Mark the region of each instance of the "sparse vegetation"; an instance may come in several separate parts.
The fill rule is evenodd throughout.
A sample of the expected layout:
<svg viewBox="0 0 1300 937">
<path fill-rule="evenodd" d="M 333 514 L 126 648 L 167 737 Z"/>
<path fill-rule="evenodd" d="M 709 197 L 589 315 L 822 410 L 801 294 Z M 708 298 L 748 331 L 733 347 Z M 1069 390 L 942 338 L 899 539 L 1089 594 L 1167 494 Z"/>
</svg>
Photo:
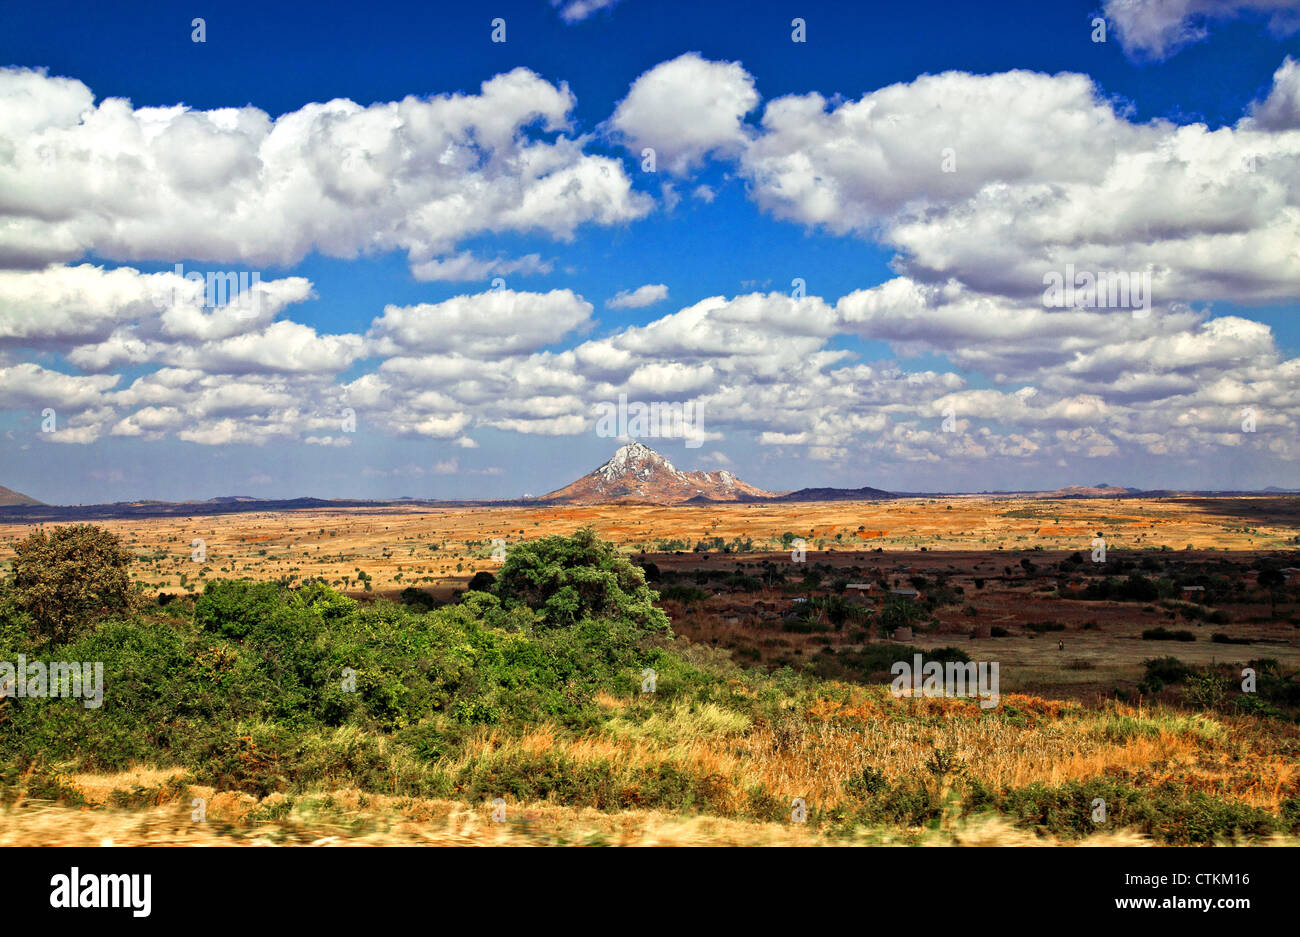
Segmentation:
<svg viewBox="0 0 1300 937">
<path fill-rule="evenodd" d="M 1007 690 L 993 710 L 965 698 L 892 698 L 886 685 L 895 660 L 979 661 L 974 632 L 1032 647 L 1058 631 L 1074 653 L 1086 625 L 1093 640 L 1114 640 L 1096 625 L 1098 599 L 1078 599 L 1079 615 L 1017 616 L 1016 629 L 987 624 L 989 604 L 1036 587 L 1020 572 L 975 591 L 937 564 L 897 576 L 923 589 L 920 598 L 888 597 L 885 579 L 851 556 L 833 563 L 812 557 L 803 569 L 709 553 L 630 559 L 589 530 L 511 544 L 506 562 L 454 594 L 410 586 L 377 598 L 360 568 L 342 566 L 362 590 L 349 596 L 318 580 L 207 579 L 195 597 L 170 598 L 122 613 L 93 613 L 82 628 L 49 644 L 30 615 L 8 599 L 0 612 L 0 659 L 34 652 L 105 663 L 106 702 L 91 715 L 74 700 L 0 700 L 0 801 L 92 806 L 94 815 L 185 806 L 191 791 L 202 790 L 230 805 L 230 836 L 254 822 L 291 837 L 332 824 L 334 791 L 365 799 L 376 830 L 393 817 L 480 811 L 495 796 L 544 816 L 560 842 L 576 817 L 704 815 L 756 838 L 787 826 L 790 796 L 808 800 L 807 835 L 830 842 L 926 840 L 942 831 L 954 841 L 997 823 L 1000 835 L 1070 841 L 1095 834 L 1088 807 L 1092 796 L 1106 797 L 1114 831 L 1163 843 L 1198 843 L 1299 834 L 1300 808 L 1288 783 L 1289 727 L 1300 704 L 1295 668 L 1257 659 L 1258 693 L 1240 692 L 1240 665 L 1188 664 L 1174 658 L 1150 659 L 1132 684 L 1141 702 L 1052 700 Z M 1060 679 L 1094 679 L 1097 657 L 1058 656 L 1056 635 L 1044 650 Z M 746 630 L 755 642 L 723 650 L 696 636 L 702 626 Z M 18 806 L 0 815 L 0 836 L 28 821 Z M 871 634 L 913 629 L 914 641 L 878 643 Z M 1150 768 L 1174 762 L 1194 766 L 1176 776 Z M 1055 575 L 1049 557 L 1025 572 Z M 1241 769 L 1245 744 L 1251 746 L 1250 778 Z M 654 692 L 641 692 L 647 670 L 655 673 Z M 846 586 L 875 581 L 875 595 Z M 652 561 L 658 593 L 645 580 Z"/>
<path fill-rule="evenodd" d="M 1141 635 L 1144 640 L 1150 640 L 1167 641 L 1171 640 L 1188 642 L 1195 641 L 1196 637 L 1194 633 L 1186 630 L 1169 630 L 1162 626 L 1144 630 Z"/>
</svg>

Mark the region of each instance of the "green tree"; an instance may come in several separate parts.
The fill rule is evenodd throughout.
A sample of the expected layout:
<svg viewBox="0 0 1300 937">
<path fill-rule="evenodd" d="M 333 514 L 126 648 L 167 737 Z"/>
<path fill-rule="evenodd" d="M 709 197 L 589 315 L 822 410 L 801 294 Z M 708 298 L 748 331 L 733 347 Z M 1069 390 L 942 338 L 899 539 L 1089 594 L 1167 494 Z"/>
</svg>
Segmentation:
<svg viewBox="0 0 1300 937">
<path fill-rule="evenodd" d="M 36 637 L 50 645 L 62 644 L 73 639 L 104 617 L 127 614 L 139 605 L 139 592 L 130 580 L 129 567 L 133 557 L 116 535 L 99 526 L 80 524 L 36 532 L 16 544 L 10 588 L 15 606 L 29 615 L 36 630 Z"/>
<path fill-rule="evenodd" d="M 194 621 L 200 628 L 226 637 L 243 638 L 267 621 L 281 605 L 282 588 L 278 583 L 268 581 L 256 582 L 248 580 L 220 580 L 207 583 L 201 596 L 195 604 Z"/>
<path fill-rule="evenodd" d="M 569 537 L 553 536 L 525 542 L 511 548 L 498 576 L 495 592 L 507 605 L 524 604 L 539 612 L 545 625 L 551 627 L 571 626 L 587 618 L 625 622 L 645 631 L 671 633 L 667 615 L 653 604 L 659 596 L 646 584 L 643 570 L 632 563 L 611 544 L 600 539 L 591 528 L 582 528 Z"/>
<path fill-rule="evenodd" d="M 1272 615 L 1276 617 L 1276 608 L 1278 593 L 1287 580 L 1285 576 L 1278 568 L 1266 568 L 1259 571 L 1257 578 L 1257 583 L 1259 587 L 1266 590 L 1269 595 Z"/>
<path fill-rule="evenodd" d="M 879 618 L 880 627 L 886 636 L 891 636 L 897 628 L 914 625 L 922 617 L 920 609 L 911 601 L 903 599 L 887 602 L 881 610 Z"/>
</svg>

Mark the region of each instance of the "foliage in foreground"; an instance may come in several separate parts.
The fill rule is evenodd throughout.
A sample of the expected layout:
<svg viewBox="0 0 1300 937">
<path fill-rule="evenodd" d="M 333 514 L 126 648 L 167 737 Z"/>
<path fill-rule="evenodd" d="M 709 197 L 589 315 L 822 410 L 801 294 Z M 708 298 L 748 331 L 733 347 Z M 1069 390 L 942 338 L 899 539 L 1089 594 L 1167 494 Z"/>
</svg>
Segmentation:
<svg viewBox="0 0 1300 937">
<path fill-rule="evenodd" d="M 0 606 L 0 661 L 19 655 L 104 662 L 103 708 L 82 707 L 80 699 L 0 699 L 0 801 L 23 798 L 78 804 L 76 774 L 125 772 L 139 763 L 177 770 L 167 790 L 137 790 L 118 806 L 158 803 L 177 796 L 186 783 L 277 799 L 285 808 L 338 787 L 389 797 L 446 798 L 476 804 L 498 797 L 600 811 L 656 810 L 753 822 L 788 822 L 792 795 L 807 793 L 809 827 L 831 837 L 852 837 L 863 829 L 937 829 L 946 817 L 994 813 L 1022 827 L 1068 840 L 1093 835 L 1092 800 L 1105 799 L 1112 828 L 1129 827 L 1170 844 L 1300 832 L 1300 789 L 1283 791 L 1276 812 L 1240 802 L 1230 790 L 1204 791 L 1183 779 L 1158 780 L 1134 773 L 1051 784 L 995 782 L 938 738 L 940 732 L 982 734 L 1007 751 L 1068 732 L 1071 747 L 1169 746 L 1239 759 L 1221 723 L 1202 717 L 1074 712 L 1047 717 L 1034 702 L 1007 701 L 997 711 L 936 709 L 952 701 L 892 700 L 883 690 L 860 699 L 861 691 L 788 671 L 743 671 L 724 656 L 674 640 L 641 570 L 586 531 L 515 547 L 490 592 L 469 591 L 454 605 L 433 608 L 381 601 L 363 605 L 317 582 L 300 587 L 228 579 L 210 583 L 193 604 L 175 603 L 148 613 L 103 617 L 59 641 L 12 603 Z M 832 773 L 823 795 L 787 790 L 790 765 Z M 934 747 L 915 770 L 901 771 L 894 751 L 873 747 L 876 739 Z M 868 671 L 916 651 L 905 645 L 869 645 L 861 663 Z M 854 720 L 826 722 L 815 715 L 830 699 L 843 699 Z M 1188 679 L 1186 669 L 1171 659 L 1152 662 L 1152 671 L 1170 681 Z M 833 759 L 841 749 L 850 753 L 843 767 Z M 649 669 L 654 693 L 642 693 Z M 1281 739 L 1280 748 L 1294 752 L 1294 740 Z"/>
</svg>

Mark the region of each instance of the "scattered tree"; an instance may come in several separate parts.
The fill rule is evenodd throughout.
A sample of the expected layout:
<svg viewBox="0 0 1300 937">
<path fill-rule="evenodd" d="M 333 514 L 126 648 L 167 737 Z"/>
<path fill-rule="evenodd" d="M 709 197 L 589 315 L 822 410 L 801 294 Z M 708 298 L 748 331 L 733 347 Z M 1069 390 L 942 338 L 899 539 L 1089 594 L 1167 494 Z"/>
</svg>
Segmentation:
<svg viewBox="0 0 1300 937">
<path fill-rule="evenodd" d="M 39 638 L 52 645 L 67 643 L 105 617 L 127 614 L 139 605 L 139 593 L 131 581 L 129 568 L 133 557 L 122 545 L 119 537 L 99 526 L 80 524 L 36 532 L 16 544 L 10 584 L 15 605 L 31 617 Z"/>
<path fill-rule="evenodd" d="M 1276 607 L 1278 593 L 1286 581 L 1285 575 L 1278 568 L 1266 568 L 1259 571 L 1257 578 L 1257 582 L 1260 587 L 1268 591 L 1269 595 L 1272 615 L 1276 617 Z"/>
<path fill-rule="evenodd" d="M 496 593 L 505 604 L 523 603 L 538 611 L 547 625 L 554 627 L 573 625 L 587 618 L 604 618 L 627 622 L 647 631 L 670 632 L 667 615 L 654 605 L 657 595 L 646 583 L 644 572 L 611 544 L 601 540 L 592 528 L 582 528 L 569 537 L 559 536 L 544 537 L 519 544 L 510 549 L 497 581 Z"/>
</svg>

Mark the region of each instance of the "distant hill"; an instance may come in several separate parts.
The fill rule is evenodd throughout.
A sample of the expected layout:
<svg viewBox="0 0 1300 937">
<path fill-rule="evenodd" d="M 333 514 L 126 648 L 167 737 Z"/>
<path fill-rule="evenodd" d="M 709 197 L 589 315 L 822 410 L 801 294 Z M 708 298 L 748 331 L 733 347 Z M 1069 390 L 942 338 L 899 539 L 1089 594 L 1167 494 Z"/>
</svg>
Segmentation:
<svg viewBox="0 0 1300 937">
<path fill-rule="evenodd" d="M 1027 493 L 1027 496 L 1044 499 L 1089 498 L 1124 497 L 1134 496 L 1144 494 L 1139 489 L 1118 487 L 1105 484 L 1101 484 L 1093 486 L 1070 486 L 1050 491 L 1035 492 Z"/>
<path fill-rule="evenodd" d="M 31 497 L 2 486 L 0 486 L 0 506 L 42 506 L 43 503 Z"/>
<path fill-rule="evenodd" d="M 541 507 L 560 504 L 632 503 L 698 505 L 750 503 L 765 504 L 846 501 L 877 501 L 914 498 L 937 499 L 974 497 L 1047 500 L 1138 498 L 1201 499 L 1225 497 L 1295 499 L 1300 491 L 1273 486 L 1259 490 L 1191 490 L 1126 488 L 1105 484 L 1064 487 L 1052 490 L 1012 490 L 969 492 L 888 491 L 872 487 L 851 488 L 813 487 L 790 491 L 766 491 L 743 481 L 727 470 L 683 472 L 657 452 L 636 441 L 620 448 L 608 462 L 567 486 L 543 496 L 493 500 L 404 498 L 383 500 L 302 498 L 263 500 L 237 495 L 182 502 L 143 500 L 106 504 L 48 505 L 0 485 L 0 523 L 66 523 L 128 518 L 195 516 L 278 511 L 400 508 Z"/>
<path fill-rule="evenodd" d="M 772 499 L 773 501 L 789 502 L 836 501 L 840 500 L 859 501 L 893 499 L 901 496 L 900 495 L 872 487 L 865 487 L 854 489 L 848 489 L 824 487 L 815 487 L 796 490 Z"/>
<path fill-rule="evenodd" d="M 745 483 L 728 471 L 704 472 L 688 472 L 680 470 L 659 453 L 639 442 L 633 442 L 618 449 L 612 458 L 598 468 L 567 486 L 543 496 L 540 501 L 550 503 L 579 504 L 623 501 L 662 504 L 687 503 L 700 500 L 725 502 L 764 500 L 772 497 L 771 493 Z"/>
</svg>

